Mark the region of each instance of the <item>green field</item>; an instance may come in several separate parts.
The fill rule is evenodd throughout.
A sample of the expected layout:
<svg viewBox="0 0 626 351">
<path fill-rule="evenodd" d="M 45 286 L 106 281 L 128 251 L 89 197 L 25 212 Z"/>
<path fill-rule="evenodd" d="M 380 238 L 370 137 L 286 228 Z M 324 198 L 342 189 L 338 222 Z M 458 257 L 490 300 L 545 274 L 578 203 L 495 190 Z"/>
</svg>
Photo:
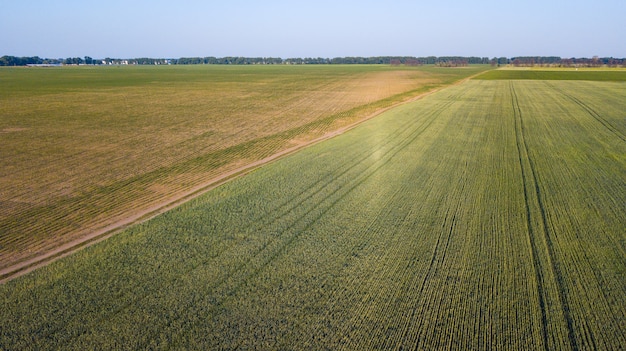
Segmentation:
<svg viewBox="0 0 626 351">
<path fill-rule="evenodd" d="M 389 111 L 336 138 L 317 144 L 223 185 L 171 211 L 31 273 L 0 286 L 0 349 L 107 349 L 420 350 L 614 350 L 626 345 L 626 124 L 626 84 L 619 82 L 536 80 L 472 80 Z"/>
<path fill-rule="evenodd" d="M 595 81 L 615 81 L 622 82 L 626 81 L 626 70 L 620 69 L 605 70 L 595 69 L 545 69 L 503 69 L 493 70 L 479 76 L 477 79 L 492 80 L 498 80 L 502 79 L 509 80 L 572 80 Z"/>
<path fill-rule="evenodd" d="M 212 180 L 282 151 L 298 146 L 359 121 L 382 109 L 489 68 L 482 66 L 459 69 L 445 69 L 433 67 L 347 66 L 324 65 L 306 66 L 207 66 L 14 68 L 0 69 L 0 222 L 0 278 L 5 276 L 3 269 L 50 252 L 63 245 L 92 234 L 106 231 L 133 217 L 140 217 L 209 184 Z"/>
</svg>

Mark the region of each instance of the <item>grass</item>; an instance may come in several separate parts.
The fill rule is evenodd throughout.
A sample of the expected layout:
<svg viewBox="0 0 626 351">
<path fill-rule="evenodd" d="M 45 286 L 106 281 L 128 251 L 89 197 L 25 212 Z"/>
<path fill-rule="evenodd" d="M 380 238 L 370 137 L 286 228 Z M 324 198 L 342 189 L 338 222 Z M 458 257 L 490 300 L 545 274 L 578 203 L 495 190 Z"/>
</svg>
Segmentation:
<svg viewBox="0 0 626 351">
<path fill-rule="evenodd" d="M 432 67 L 410 68 L 379 66 L 195 66 L 142 67 L 71 67 L 43 69 L 17 68 L 0 68 L 0 132 L 3 142 L 0 157 L 0 269 L 50 251 L 61 245 L 140 213 L 184 194 L 213 178 L 361 120 L 376 111 L 485 69 L 480 67 L 464 70 L 451 70 Z"/>
<path fill-rule="evenodd" d="M 626 93 L 623 82 L 473 80 L 387 112 L 334 139 L 312 146 L 217 188 L 169 212 L 0 287 L 0 349 L 301 349 L 378 350 L 401 349 L 612 350 L 626 344 L 626 279 L 626 243 L 623 205 L 626 201 L 626 152 L 624 116 Z"/>
</svg>

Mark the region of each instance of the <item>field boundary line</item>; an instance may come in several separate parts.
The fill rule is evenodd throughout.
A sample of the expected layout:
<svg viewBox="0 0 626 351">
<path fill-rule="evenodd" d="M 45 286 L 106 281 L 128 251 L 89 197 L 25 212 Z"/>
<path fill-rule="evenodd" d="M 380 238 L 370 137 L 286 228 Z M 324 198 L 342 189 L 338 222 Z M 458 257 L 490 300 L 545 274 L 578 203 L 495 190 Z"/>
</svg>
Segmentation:
<svg viewBox="0 0 626 351">
<path fill-rule="evenodd" d="M 387 107 L 381 108 L 351 124 L 330 132 L 311 140 L 286 149 L 272 155 L 212 178 L 180 194 L 160 202 L 146 209 L 128 216 L 116 222 L 101 228 L 92 230 L 89 234 L 80 237 L 45 253 L 3 268 L 0 272 L 0 285 L 28 273 L 62 258 L 70 255 L 77 251 L 107 239 L 131 226 L 142 223 L 198 197 L 209 191 L 230 181 L 253 171 L 265 165 L 292 154 L 305 148 L 335 137 L 345 133 L 365 122 L 383 113 L 400 106 L 414 102 L 449 87 L 462 84 L 485 72 L 480 72 L 473 75 L 433 89 Z"/>
</svg>

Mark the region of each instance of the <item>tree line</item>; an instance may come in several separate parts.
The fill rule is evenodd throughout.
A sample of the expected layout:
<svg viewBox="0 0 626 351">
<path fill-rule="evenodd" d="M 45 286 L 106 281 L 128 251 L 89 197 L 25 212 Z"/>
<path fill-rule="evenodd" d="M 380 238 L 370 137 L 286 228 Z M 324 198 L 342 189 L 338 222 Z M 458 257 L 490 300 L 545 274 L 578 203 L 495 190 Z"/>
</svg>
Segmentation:
<svg viewBox="0 0 626 351">
<path fill-rule="evenodd" d="M 571 67 L 599 67 L 604 66 L 613 67 L 626 66 L 626 59 L 620 59 L 611 57 L 601 58 L 597 56 L 590 58 L 571 58 L 549 57 L 514 57 L 509 60 L 509 64 L 516 66 L 524 66 L 528 67 L 537 66 L 548 66 Z"/>
<path fill-rule="evenodd" d="M 379 64 L 412 66 L 427 65 L 436 65 L 444 67 L 460 67 L 472 64 L 480 64 L 526 66 L 594 67 L 603 66 L 615 67 L 626 66 L 626 58 L 618 58 L 608 57 L 602 58 L 595 56 L 591 58 L 563 58 L 555 56 L 499 57 L 490 58 L 486 57 L 436 56 L 419 57 L 407 56 L 348 57 L 324 58 L 290 58 L 284 59 L 276 57 L 184 57 L 175 59 L 149 58 L 120 59 L 114 58 L 94 59 L 88 56 L 82 57 L 73 57 L 53 59 L 48 58 L 5 56 L 0 57 L 0 66 L 56 65 L 177 65 L 200 64 L 227 65 L 271 65 L 284 64 L 289 65 L 312 64 Z"/>
</svg>

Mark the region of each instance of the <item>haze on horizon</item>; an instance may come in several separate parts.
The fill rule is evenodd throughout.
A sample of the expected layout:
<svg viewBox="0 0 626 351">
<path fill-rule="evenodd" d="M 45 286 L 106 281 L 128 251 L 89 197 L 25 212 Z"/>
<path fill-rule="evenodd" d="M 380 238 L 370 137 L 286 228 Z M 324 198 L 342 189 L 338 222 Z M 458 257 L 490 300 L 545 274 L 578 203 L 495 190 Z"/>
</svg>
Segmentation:
<svg viewBox="0 0 626 351">
<path fill-rule="evenodd" d="M 626 47 L 623 36 L 626 31 L 626 0 L 599 0 L 593 3 L 580 0 L 531 0 L 520 2 L 485 0 L 470 1 L 452 0 L 443 2 L 399 0 L 382 1 L 362 0 L 335 1 L 325 0 L 298 3 L 282 0 L 228 2 L 144 0 L 131 1 L 113 0 L 99 2 L 71 0 L 50 1 L 34 0 L 29 2 L 13 1 L 4 3 L 0 15 L 0 55 L 31 56 L 53 58 L 90 56 L 96 58 L 135 58 L 139 57 L 172 58 L 200 56 L 290 57 L 401 56 L 469 56 L 490 57 L 541 56 L 582 57 L 626 57 Z"/>
</svg>

